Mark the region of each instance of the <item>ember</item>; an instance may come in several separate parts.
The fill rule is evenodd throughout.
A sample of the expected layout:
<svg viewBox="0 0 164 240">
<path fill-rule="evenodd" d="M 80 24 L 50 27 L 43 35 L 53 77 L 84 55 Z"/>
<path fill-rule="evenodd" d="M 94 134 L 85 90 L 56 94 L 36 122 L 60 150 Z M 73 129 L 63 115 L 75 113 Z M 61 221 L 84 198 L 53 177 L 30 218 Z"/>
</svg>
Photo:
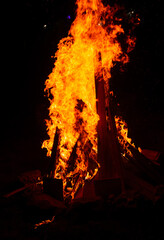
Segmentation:
<svg viewBox="0 0 164 240">
<path fill-rule="evenodd" d="M 122 51 L 121 44 L 118 40 L 118 36 L 124 35 L 124 31 L 121 24 L 123 19 L 115 17 L 119 7 L 104 6 L 100 0 L 76 0 L 77 10 L 76 17 L 69 30 L 68 37 L 61 39 L 58 45 L 58 50 L 55 55 L 56 60 L 52 71 L 45 83 L 45 90 L 47 93 L 50 101 L 49 114 L 50 119 L 46 121 L 48 135 L 49 139 L 44 141 L 42 147 L 47 149 L 47 156 L 51 156 L 54 138 L 56 129 L 60 129 L 60 137 L 58 147 L 59 154 L 56 160 L 56 169 L 52 177 L 63 180 L 63 190 L 64 198 L 70 197 L 73 198 L 79 186 L 83 186 L 86 179 L 91 179 L 96 175 L 101 164 L 98 162 L 97 155 L 98 148 L 97 129 L 99 118 L 96 108 L 96 93 L 95 80 L 104 81 L 105 91 L 105 100 L 106 108 L 109 103 L 108 99 L 109 95 L 109 79 L 111 75 L 111 69 L 116 61 L 128 62 L 128 57 L 126 53 Z M 128 35 L 125 38 L 126 44 L 129 45 L 131 50 L 134 45 L 134 39 Z M 127 52 L 129 51 L 129 47 L 127 47 Z"/>
</svg>

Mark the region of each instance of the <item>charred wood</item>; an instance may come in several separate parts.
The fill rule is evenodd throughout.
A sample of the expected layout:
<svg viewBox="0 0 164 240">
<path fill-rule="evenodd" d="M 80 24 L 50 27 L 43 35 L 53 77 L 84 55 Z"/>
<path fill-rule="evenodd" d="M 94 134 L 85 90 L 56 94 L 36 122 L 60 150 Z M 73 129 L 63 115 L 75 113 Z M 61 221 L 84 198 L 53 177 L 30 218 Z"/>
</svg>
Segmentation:
<svg viewBox="0 0 164 240">
<path fill-rule="evenodd" d="M 51 178 L 55 177 L 54 176 L 55 171 L 56 167 L 56 163 L 58 155 L 58 148 L 60 136 L 60 131 L 57 126 L 56 131 L 54 138 L 53 146 L 51 155 L 50 159 L 50 163 L 46 174 L 47 175 Z"/>
</svg>

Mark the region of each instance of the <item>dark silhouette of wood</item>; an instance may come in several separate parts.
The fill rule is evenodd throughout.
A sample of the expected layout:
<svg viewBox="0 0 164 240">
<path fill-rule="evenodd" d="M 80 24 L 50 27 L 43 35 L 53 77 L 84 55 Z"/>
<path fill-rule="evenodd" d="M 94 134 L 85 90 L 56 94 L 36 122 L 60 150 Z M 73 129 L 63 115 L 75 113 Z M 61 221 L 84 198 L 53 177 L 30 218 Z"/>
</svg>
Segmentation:
<svg viewBox="0 0 164 240">
<path fill-rule="evenodd" d="M 56 163 L 58 155 L 58 148 L 60 135 L 60 131 L 57 126 L 56 131 L 54 138 L 53 146 L 51 155 L 49 167 L 47 173 L 47 174 L 50 178 L 54 178 L 55 171 L 56 167 Z"/>
<path fill-rule="evenodd" d="M 135 148 L 133 147 L 131 147 L 131 151 L 133 156 L 131 157 L 129 157 L 129 163 L 127 163 L 127 165 L 131 165 L 131 168 L 135 169 L 140 173 L 141 177 L 145 178 L 147 181 L 154 185 L 160 184 L 164 183 L 164 179 L 163 175 L 160 174 L 160 168 L 154 164 L 142 154 Z"/>
<path fill-rule="evenodd" d="M 100 163 L 101 167 L 99 170 L 97 179 L 98 178 L 99 180 L 108 179 L 121 178 L 121 155 L 118 143 L 114 118 L 111 113 L 110 107 L 111 108 L 109 99 L 108 98 L 109 104 L 109 106 L 106 106 L 106 99 L 105 92 L 103 75 L 103 71 L 101 71 L 101 75 L 95 76 L 96 93 L 97 103 L 97 112 L 100 118 L 97 128 L 98 134 L 98 162 Z M 101 65 L 101 56 L 99 53 L 99 61 Z M 107 121 L 107 117 L 108 119 L 108 124 Z"/>
</svg>

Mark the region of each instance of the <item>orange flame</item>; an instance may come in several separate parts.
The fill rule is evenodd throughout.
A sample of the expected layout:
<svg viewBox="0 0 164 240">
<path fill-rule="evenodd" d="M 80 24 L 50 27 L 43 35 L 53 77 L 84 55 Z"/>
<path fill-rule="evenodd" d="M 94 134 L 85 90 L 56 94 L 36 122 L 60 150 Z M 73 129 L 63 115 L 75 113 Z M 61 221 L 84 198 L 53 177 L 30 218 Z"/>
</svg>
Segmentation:
<svg viewBox="0 0 164 240">
<path fill-rule="evenodd" d="M 132 139 L 128 137 L 128 128 L 126 123 L 121 117 L 117 116 L 115 116 L 115 125 L 116 123 L 117 134 L 118 140 L 122 148 L 123 156 L 125 156 L 127 154 L 132 157 L 133 156 L 131 150 L 130 151 L 129 146 L 135 147 L 134 142 L 133 144 Z"/>
<path fill-rule="evenodd" d="M 77 0 L 77 12 L 76 17 L 69 31 L 68 37 L 61 39 L 58 45 L 58 50 L 55 55 L 56 60 L 52 71 L 45 83 L 46 87 L 45 90 L 48 94 L 50 103 L 49 112 L 50 119 L 46 121 L 49 139 L 44 141 L 42 147 L 47 149 L 47 155 L 51 157 L 51 153 L 55 134 L 57 126 L 60 130 L 59 157 L 58 156 L 56 169 L 54 177 L 62 179 L 64 186 L 63 192 L 65 198 L 69 196 L 73 198 L 76 191 L 80 185 L 83 185 L 86 179 L 92 179 L 98 171 L 99 165 L 97 161 L 97 132 L 96 130 L 99 117 L 96 111 L 95 75 L 99 75 L 102 70 L 105 83 L 106 93 L 109 90 L 108 81 L 111 75 L 110 71 L 115 61 L 122 61 L 127 62 L 128 58 L 126 54 L 122 54 L 121 46 L 117 39 L 118 35 L 125 33 L 121 24 L 115 24 L 114 18 L 117 8 L 105 7 L 100 0 Z M 74 159 L 70 160 L 71 153 L 76 146 Z M 101 53 L 101 67 L 98 59 L 98 53 Z M 131 46 L 133 42 L 129 40 Z"/>
<path fill-rule="evenodd" d="M 139 146 L 137 149 L 134 143 L 133 143 L 131 138 L 128 137 L 128 128 L 127 123 L 122 119 L 123 118 L 119 116 L 115 116 L 115 122 L 117 131 L 117 135 L 118 141 L 121 147 L 121 151 L 123 156 L 128 158 L 128 156 L 133 157 L 132 150 L 131 152 L 131 147 L 136 148 L 141 154 L 142 150 Z"/>
</svg>

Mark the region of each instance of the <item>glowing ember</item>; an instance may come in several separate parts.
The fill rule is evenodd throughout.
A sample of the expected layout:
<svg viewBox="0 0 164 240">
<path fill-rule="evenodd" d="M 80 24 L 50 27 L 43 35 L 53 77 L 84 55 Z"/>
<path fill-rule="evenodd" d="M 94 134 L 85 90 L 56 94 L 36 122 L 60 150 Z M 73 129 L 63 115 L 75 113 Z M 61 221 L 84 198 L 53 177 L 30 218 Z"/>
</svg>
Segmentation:
<svg viewBox="0 0 164 240">
<path fill-rule="evenodd" d="M 55 217 L 54 215 L 51 220 L 47 219 L 49 220 L 44 220 L 41 222 L 37 224 L 35 224 L 34 229 L 36 229 L 41 226 L 47 224 L 48 224 L 54 221 Z"/>
<path fill-rule="evenodd" d="M 79 186 L 83 185 L 86 179 L 92 179 L 96 174 L 100 166 L 97 160 L 97 133 L 96 129 L 99 118 L 96 109 L 95 76 L 99 76 L 102 71 L 105 84 L 106 97 L 108 97 L 110 72 L 114 62 L 119 61 L 128 62 L 128 55 L 122 53 L 121 46 L 117 39 L 124 31 L 121 25 L 121 19 L 115 16 L 118 9 L 117 7 L 104 6 L 100 0 L 77 0 L 77 14 L 69 32 L 68 37 L 61 39 L 58 45 L 58 50 L 55 55 L 56 60 L 53 70 L 45 84 L 46 86 L 45 90 L 48 94 L 50 103 L 49 112 L 50 119 L 46 121 L 49 139 L 44 141 L 42 147 L 47 148 L 47 155 L 51 157 L 51 154 L 56 128 L 60 128 L 60 142 L 58 148 L 59 151 L 54 178 L 59 178 L 63 180 L 64 190 L 63 188 L 64 198 L 70 196 L 73 198 Z M 127 37 L 127 44 L 134 45 L 133 40 Z M 98 59 L 99 53 L 101 56 L 101 67 Z"/>
</svg>

